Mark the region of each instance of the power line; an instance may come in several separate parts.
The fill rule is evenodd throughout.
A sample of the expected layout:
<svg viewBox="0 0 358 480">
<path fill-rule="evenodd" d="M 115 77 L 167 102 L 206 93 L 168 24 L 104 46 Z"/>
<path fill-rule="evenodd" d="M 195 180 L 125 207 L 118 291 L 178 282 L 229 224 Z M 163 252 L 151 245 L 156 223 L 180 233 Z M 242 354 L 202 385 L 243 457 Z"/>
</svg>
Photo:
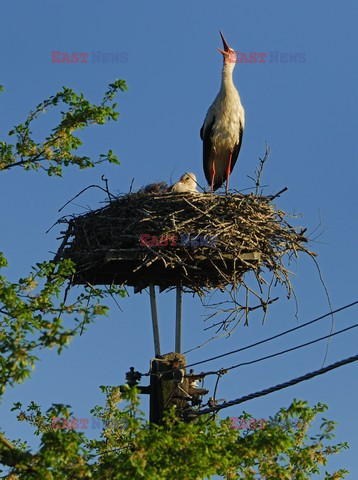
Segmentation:
<svg viewBox="0 0 358 480">
<path fill-rule="evenodd" d="M 206 372 L 203 376 L 211 375 L 213 374 L 217 374 L 224 371 L 225 372 L 239 367 L 248 365 L 256 363 L 290 352 L 304 347 L 318 342 L 323 340 L 345 332 L 354 328 L 358 327 L 358 323 L 354 325 L 338 331 L 332 334 L 327 335 L 311 341 L 290 348 L 276 353 L 272 354 L 250 361 L 240 363 L 227 368 L 223 368 L 219 370 L 215 371 Z"/>
<path fill-rule="evenodd" d="M 318 370 L 308 373 L 304 375 L 283 383 L 245 396 L 213 407 L 206 408 L 200 411 L 196 412 L 198 416 L 201 415 L 218 411 L 225 408 L 240 404 L 252 399 L 267 395 L 269 394 L 297 384 L 323 374 L 327 373 L 327 372 L 358 360 L 358 355 L 353 356 L 334 363 Z"/>
<path fill-rule="evenodd" d="M 186 368 L 192 367 L 201 364 L 221 358 L 236 353 L 246 350 L 267 342 L 275 339 L 292 332 L 314 323 L 331 315 L 340 312 L 353 306 L 358 304 L 358 300 L 332 311 L 303 324 L 280 333 L 276 335 L 272 336 L 260 341 L 254 343 L 226 353 L 222 354 L 200 361 L 187 365 Z"/>
<path fill-rule="evenodd" d="M 337 309 L 329 312 L 303 324 L 292 328 L 275 335 L 254 343 L 245 346 L 235 350 L 228 352 L 203 360 L 186 365 L 186 368 L 188 368 L 211 361 L 221 358 L 225 357 L 232 354 L 241 352 L 270 341 L 307 326 L 327 317 L 352 307 L 358 304 L 358 300 Z M 334 333 L 300 346 L 294 347 L 292 349 L 301 348 L 311 343 L 314 343 L 326 338 L 343 332 L 347 329 Z M 235 367 L 230 367 L 227 369 L 222 369 L 215 371 L 211 372 L 207 372 L 206 375 L 211 374 L 216 374 L 221 371 L 230 369 Z M 283 351 L 264 358 L 263 359 L 270 358 L 287 352 Z M 142 373 L 141 376 L 152 376 L 149 372 L 147 373 Z M 262 359 L 259 359 L 249 363 L 254 363 Z M 355 328 L 355 326 L 347 328 Z M 173 373 L 176 369 L 172 369 Z M 287 350 L 287 351 L 291 351 L 291 349 Z M 170 373 L 170 371 L 166 373 Z"/>
</svg>

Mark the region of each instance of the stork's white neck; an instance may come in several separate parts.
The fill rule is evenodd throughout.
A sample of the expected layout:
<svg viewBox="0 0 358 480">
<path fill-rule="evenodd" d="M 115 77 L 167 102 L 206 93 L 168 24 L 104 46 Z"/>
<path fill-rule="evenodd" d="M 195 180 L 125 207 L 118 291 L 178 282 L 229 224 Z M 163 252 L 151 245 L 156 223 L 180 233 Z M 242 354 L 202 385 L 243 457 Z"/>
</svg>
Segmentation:
<svg viewBox="0 0 358 480">
<path fill-rule="evenodd" d="M 235 66 L 235 62 L 224 62 L 222 72 L 222 74 L 221 91 L 233 88 L 235 88 L 232 77 L 233 75 L 233 70 Z"/>
</svg>

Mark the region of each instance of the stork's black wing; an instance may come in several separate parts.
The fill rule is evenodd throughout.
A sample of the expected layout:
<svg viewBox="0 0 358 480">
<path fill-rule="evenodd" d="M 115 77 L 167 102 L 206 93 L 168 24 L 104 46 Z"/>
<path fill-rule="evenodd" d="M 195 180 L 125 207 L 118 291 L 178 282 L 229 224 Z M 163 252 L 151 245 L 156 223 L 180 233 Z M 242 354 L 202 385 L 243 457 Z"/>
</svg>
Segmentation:
<svg viewBox="0 0 358 480">
<path fill-rule="evenodd" d="M 215 122 L 215 117 L 213 117 L 211 123 L 207 125 L 204 130 L 205 120 L 202 126 L 200 132 L 200 136 L 203 141 L 203 163 L 204 173 L 207 181 L 210 186 L 211 180 L 212 158 L 212 140 L 211 142 L 213 131 L 213 126 Z"/>
<path fill-rule="evenodd" d="M 232 155 L 231 166 L 230 173 L 230 175 L 236 163 L 241 147 L 243 135 L 244 131 L 243 126 L 240 121 L 239 137 L 239 141 L 238 144 L 234 147 Z M 225 179 L 226 181 L 226 177 L 225 175 Z"/>
</svg>

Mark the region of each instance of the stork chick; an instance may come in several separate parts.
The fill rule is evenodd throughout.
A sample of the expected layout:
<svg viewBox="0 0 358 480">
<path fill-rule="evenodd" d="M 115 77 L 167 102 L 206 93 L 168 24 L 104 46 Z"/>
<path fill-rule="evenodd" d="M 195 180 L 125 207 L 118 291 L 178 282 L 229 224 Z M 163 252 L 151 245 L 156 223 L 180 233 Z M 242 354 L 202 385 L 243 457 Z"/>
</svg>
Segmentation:
<svg viewBox="0 0 358 480">
<path fill-rule="evenodd" d="M 239 94 L 233 82 L 232 76 L 236 61 L 235 51 L 229 47 L 222 33 L 220 32 L 224 50 L 218 49 L 223 54 L 223 63 L 221 87 L 219 93 L 207 112 L 203 125 L 200 131 L 200 136 L 203 141 L 203 164 L 205 176 L 212 191 L 218 190 L 226 180 L 226 192 L 228 192 L 229 177 L 234 167 L 240 151 L 242 140 L 245 120 L 243 107 L 241 103 Z"/>
<path fill-rule="evenodd" d="M 196 177 L 194 173 L 184 173 L 181 177 L 179 181 L 174 184 L 170 187 L 169 187 L 168 191 L 180 193 L 181 192 L 197 192 L 197 182 Z"/>
</svg>

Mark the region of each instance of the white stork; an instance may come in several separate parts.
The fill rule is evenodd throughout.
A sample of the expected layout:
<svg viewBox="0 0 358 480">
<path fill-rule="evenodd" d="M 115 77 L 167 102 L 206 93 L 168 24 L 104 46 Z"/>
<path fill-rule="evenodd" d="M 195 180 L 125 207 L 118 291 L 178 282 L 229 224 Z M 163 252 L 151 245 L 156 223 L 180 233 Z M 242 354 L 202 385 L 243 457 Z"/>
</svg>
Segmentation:
<svg viewBox="0 0 358 480">
<path fill-rule="evenodd" d="M 226 180 L 226 192 L 228 192 L 228 185 L 229 177 L 235 165 L 241 146 L 244 128 L 244 110 L 240 100 L 240 96 L 233 82 L 232 75 L 236 60 L 235 51 L 229 47 L 222 33 L 220 32 L 224 50 L 218 49 L 223 55 L 223 63 L 221 87 L 219 93 L 207 112 L 203 125 L 200 131 L 200 136 L 203 141 L 203 164 L 205 176 L 211 188 L 211 192 L 217 190 Z"/>
<path fill-rule="evenodd" d="M 181 192 L 197 192 L 197 182 L 196 177 L 194 173 L 184 173 L 181 177 L 179 181 L 174 184 L 170 187 L 169 187 L 168 191 L 180 193 Z"/>
</svg>

